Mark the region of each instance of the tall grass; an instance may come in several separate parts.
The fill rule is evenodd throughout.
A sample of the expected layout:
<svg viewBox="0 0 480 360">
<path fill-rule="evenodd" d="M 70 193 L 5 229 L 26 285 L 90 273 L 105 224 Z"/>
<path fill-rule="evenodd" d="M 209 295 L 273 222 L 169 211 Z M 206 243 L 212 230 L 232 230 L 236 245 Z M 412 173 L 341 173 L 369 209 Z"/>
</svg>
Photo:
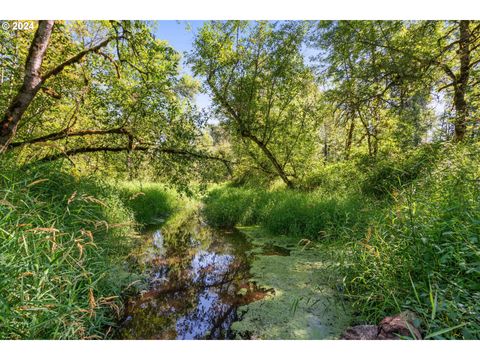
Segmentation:
<svg viewBox="0 0 480 360">
<path fill-rule="evenodd" d="M 384 317 L 406 309 L 412 310 L 420 316 L 425 336 L 429 338 L 480 338 L 480 244 L 480 153 L 476 145 L 435 145 L 422 147 L 411 152 L 387 157 L 376 161 L 368 160 L 330 165 L 311 174 L 301 186 L 309 191 L 280 190 L 274 191 L 226 186 L 214 188 L 206 198 L 204 212 L 208 221 L 215 226 L 260 225 L 273 234 L 282 234 L 303 237 L 316 241 L 331 240 L 335 242 L 340 266 L 338 270 L 345 278 L 343 286 L 354 308 L 357 323 L 376 323 Z"/>
<path fill-rule="evenodd" d="M 227 227 L 238 225 L 260 225 L 273 234 L 306 237 L 312 240 L 335 236 L 345 228 L 352 229 L 363 226 L 365 216 L 369 211 L 373 211 L 373 202 L 367 202 L 360 197 L 353 194 L 347 196 L 336 194 L 327 194 L 321 191 L 311 192 L 305 192 L 293 190 L 278 190 L 272 191 L 257 189 L 250 189 L 222 186 L 211 190 L 205 200 L 204 214 L 208 222 L 214 226 Z"/>
<path fill-rule="evenodd" d="M 77 178 L 52 165 L 19 169 L 10 161 L 6 160 L 1 162 L 0 183 L 0 339 L 78 339 L 105 338 L 111 334 L 122 306 L 121 296 L 140 278 L 129 271 L 126 259 L 136 239 L 134 211 L 138 219 L 144 219 L 147 214 L 138 202 L 125 200 L 125 191 L 119 191 L 110 185 L 92 178 Z M 158 207 L 154 207 L 148 212 L 157 215 Z M 159 197 L 155 191 L 155 205 Z M 144 199 L 145 204 L 152 200 Z M 128 190 L 134 190 L 133 184 Z M 163 205 L 162 209 L 171 208 Z"/>
<path fill-rule="evenodd" d="M 124 181 L 115 184 L 115 188 L 119 190 L 121 198 L 125 205 L 133 211 L 135 218 L 138 223 L 147 225 L 164 221 L 170 215 L 178 209 L 179 205 L 179 199 L 178 195 L 175 191 L 157 183 Z"/>
<path fill-rule="evenodd" d="M 429 173 L 416 181 L 398 190 L 394 195 L 394 201 L 381 217 L 371 218 L 368 231 L 361 241 L 348 242 L 347 247 L 352 249 L 346 258 L 346 285 L 361 319 L 374 322 L 386 315 L 405 309 L 413 310 L 421 317 L 426 335 L 430 338 L 480 338 L 480 249 L 479 245 L 480 227 L 480 154 L 477 148 L 470 146 L 458 146 L 450 148 L 445 148 L 441 158 Z"/>
</svg>

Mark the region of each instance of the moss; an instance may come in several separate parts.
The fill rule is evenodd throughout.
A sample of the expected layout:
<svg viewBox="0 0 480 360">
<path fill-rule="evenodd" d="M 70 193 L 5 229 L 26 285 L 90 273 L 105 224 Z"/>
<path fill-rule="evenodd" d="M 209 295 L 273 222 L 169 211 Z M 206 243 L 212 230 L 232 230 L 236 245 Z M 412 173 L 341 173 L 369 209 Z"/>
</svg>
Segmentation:
<svg viewBox="0 0 480 360">
<path fill-rule="evenodd" d="M 290 256 L 266 255 L 255 255 L 251 266 L 252 281 L 256 282 L 258 286 L 268 289 L 273 288 L 275 293 L 261 300 L 246 305 L 239 308 L 240 321 L 235 322 L 232 327 L 239 338 L 246 337 L 262 339 L 326 339 L 337 338 L 348 324 L 349 316 L 348 308 L 343 302 L 334 288 L 336 277 L 332 272 L 328 258 L 323 252 L 322 245 L 307 249 L 300 245 L 298 239 L 282 237 L 272 237 L 259 228 L 240 228 L 256 246 L 273 245 L 283 245 L 291 249 Z"/>
</svg>

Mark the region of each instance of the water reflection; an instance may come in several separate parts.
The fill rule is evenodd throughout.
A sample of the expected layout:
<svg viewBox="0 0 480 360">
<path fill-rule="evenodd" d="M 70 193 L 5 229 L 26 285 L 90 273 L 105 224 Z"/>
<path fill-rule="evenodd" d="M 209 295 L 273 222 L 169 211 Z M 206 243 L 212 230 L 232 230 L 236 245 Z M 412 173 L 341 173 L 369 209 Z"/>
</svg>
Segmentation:
<svg viewBox="0 0 480 360">
<path fill-rule="evenodd" d="M 121 339 L 222 339 L 231 337 L 229 329 L 236 316 L 236 308 L 252 299 L 258 299 L 265 292 L 258 291 L 253 284 L 248 282 L 248 259 L 246 255 L 251 246 L 239 231 L 218 231 L 210 228 L 194 217 L 176 226 L 167 226 L 148 235 L 148 244 L 140 251 L 139 260 L 149 273 L 150 282 L 148 291 L 129 301 L 124 322 L 118 335 Z"/>
</svg>

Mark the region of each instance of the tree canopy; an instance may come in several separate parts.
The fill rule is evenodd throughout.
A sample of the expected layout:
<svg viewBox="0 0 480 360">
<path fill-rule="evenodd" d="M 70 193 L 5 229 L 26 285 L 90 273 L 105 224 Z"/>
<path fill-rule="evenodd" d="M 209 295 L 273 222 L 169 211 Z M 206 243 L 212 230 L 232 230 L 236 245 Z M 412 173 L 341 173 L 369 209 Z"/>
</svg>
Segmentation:
<svg viewBox="0 0 480 360">
<path fill-rule="evenodd" d="M 394 151 L 437 140 L 465 141 L 478 137 L 478 100 L 480 25 L 478 21 L 257 21 L 207 21 L 198 32 L 186 60 L 196 78 L 183 74 L 181 55 L 165 41 L 154 37 L 154 23 L 137 21 L 39 21 L 35 32 L 12 32 L 1 30 L 1 50 L 0 145 L 3 152 L 16 152 L 24 162 L 66 159 L 90 169 L 112 169 L 149 176 L 168 176 L 173 179 L 194 178 L 192 170 L 208 177 L 243 177 L 257 174 L 265 178 L 279 178 L 290 188 L 318 164 L 363 154 L 375 158 L 379 153 Z M 200 92 L 208 93 L 212 100 L 210 115 L 197 109 L 194 98 Z"/>
</svg>

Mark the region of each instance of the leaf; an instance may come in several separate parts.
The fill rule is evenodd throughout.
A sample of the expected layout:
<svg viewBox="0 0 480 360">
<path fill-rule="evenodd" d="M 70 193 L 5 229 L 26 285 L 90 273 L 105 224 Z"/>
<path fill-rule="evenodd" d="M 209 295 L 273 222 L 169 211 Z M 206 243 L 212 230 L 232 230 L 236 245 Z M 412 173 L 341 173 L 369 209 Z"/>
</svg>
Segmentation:
<svg viewBox="0 0 480 360">
<path fill-rule="evenodd" d="M 432 322 L 435 318 L 437 309 L 437 299 L 438 293 L 439 292 L 435 291 L 435 295 L 433 295 L 433 292 L 431 284 L 429 278 L 429 295 L 432 311 L 431 318 Z"/>
<path fill-rule="evenodd" d="M 421 304 L 421 302 L 417 291 L 412 278 L 410 273 L 409 272 L 409 277 L 412 287 L 414 291 L 414 293 L 418 303 Z"/>
<path fill-rule="evenodd" d="M 49 180 L 50 179 L 45 178 L 44 179 L 40 179 L 36 180 L 31 183 L 26 186 L 29 187 L 30 187 L 35 185 Z"/>
<path fill-rule="evenodd" d="M 0 206 L 5 206 L 9 207 L 13 209 L 15 209 L 15 206 L 13 204 L 6 200 L 0 199 Z"/>
<path fill-rule="evenodd" d="M 466 325 L 468 323 L 463 323 L 456 326 L 451 327 L 443 329 L 427 335 L 426 334 L 425 339 L 427 339 L 439 336 L 440 335 L 447 333 L 451 331 L 462 327 Z"/>
</svg>

